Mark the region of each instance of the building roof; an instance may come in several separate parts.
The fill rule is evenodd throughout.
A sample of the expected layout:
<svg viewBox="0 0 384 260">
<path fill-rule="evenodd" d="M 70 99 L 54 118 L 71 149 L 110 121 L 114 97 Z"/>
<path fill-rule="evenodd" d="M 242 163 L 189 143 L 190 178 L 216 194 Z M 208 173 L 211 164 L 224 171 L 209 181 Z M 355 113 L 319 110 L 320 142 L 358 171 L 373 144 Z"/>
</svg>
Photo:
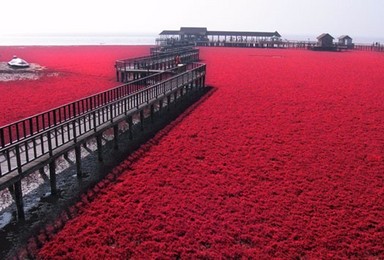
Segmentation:
<svg viewBox="0 0 384 260">
<path fill-rule="evenodd" d="M 198 34 L 202 35 L 223 36 L 238 36 L 259 37 L 281 37 L 281 36 L 277 31 L 273 32 L 256 32 L 234 31 L 208 31 L 206 27 L 181 27 L 180 30 L 164 30 L 159 34 L 162 35 L 182 35 L 189 34 L 194 35 Z"/>
<path fill-rule="evenodd" d="M 333 39 L 335 38 L 333 37 L 328 33 L 324 33 L 320 35 L 316 38 L 319 40 L 323 39 L 324 38 L 329 37 Z"/>
<path fill-rule="evenodd" d="M 205 35 L 207 32 L 207 28 L 205 27 L 181 27 L 179 32 L 182 34 L 201 34 Z"/>
<path fill-rule="evenodd" d="M 273 32 L 253 32 L 235 31 L 209 31 L 208 30 L 207 35 L 220 36 L 240 36 L 259 37 L 281 37 L 281 36 L 277 31 Z"/>
<path fill-rule="evenodd" d="M 349 36 L 347 35 L 343 35 L 341 36 L 337 39 L 342 40 L 346 40 L 347 39 L 351 40 L 353 39 Z"/>
<path fill-rule="evenodd" d="M 180 33 L 180 31 L 178 30 L 164 30 L 159 34 L 162 35 L 179 35 Z"/>
</svg>

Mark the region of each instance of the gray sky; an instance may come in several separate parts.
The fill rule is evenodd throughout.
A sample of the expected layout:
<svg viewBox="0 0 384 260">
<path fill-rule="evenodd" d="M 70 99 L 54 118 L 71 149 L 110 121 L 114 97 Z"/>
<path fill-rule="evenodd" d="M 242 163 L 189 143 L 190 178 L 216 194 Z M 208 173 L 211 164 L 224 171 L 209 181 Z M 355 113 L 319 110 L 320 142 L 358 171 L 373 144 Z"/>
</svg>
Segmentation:
<svg viewBox="0 0 384 260">
<path fill-rule="evenodd" d="M 137 0 L 133 1 L 125 0 L 2 0 L 0 20 L 0 34 L 20 34 L 29 33 L 33 34 L 50 33 L 120 33 L 131 34 L 144 33 L 157 34 L 164 29 L 178 29 L 182 26 L 206 27 L 210 30 L 272 31 L 277 31 L 284 36 L 290 34 L 318 35 L 326 31 L 337 37 L 343 34 L 347 34 L 353 37 L 362 36 L 384 38 L 384 0 L 246 0 L 192 0 L 188 1 L 176 0 Z"/>
</svg>

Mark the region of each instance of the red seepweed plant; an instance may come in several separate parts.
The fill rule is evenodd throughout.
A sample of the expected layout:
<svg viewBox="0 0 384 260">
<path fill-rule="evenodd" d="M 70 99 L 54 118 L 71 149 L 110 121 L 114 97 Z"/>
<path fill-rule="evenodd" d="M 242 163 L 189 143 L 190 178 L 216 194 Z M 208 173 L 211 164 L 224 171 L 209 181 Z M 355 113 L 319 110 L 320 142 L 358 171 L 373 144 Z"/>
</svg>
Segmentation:
<svg viewBox="0 0 384 260">
<path fill-rule="evenodd" d="M 384 212 L 383 203 L 384 141 L 383 137 L 384 123 L 384 56 L 378 53 L 352 51 L 340 53 L 293 50 L 218 48 L 201 48 L 201 56 L 207 64 L 207 83 L 218 90 L 186 116 L 170 130 L 147 145 L 139 160 L 130 164 L 124 161 L 119 169 L 122 173 L 112 185 L 104 186 L 92 202 L 85 203 L 79 215 L 66 223 L 65 227 L 38 252 L 41 259 L 64 258 L 145 258 L 262 258 L 367 258 L 384 257 Z M 84 77 L 73 68 L 67 68 L 71 79 L 80 86 L 99 74 L 104 81 L 113 80 L 112 68 L 101 69 L 84 65 L 90 77 Z M 76 57 L 77 64 L 85 62 L 80 51 Z M 65 88 L 67 81 L 57 81 L 58 88 Z M 92 54 L 102 57 L 105 53 L 100 46 L 100 51 Z M 72 46 L 62 50 L 71 53 Z M 107 66 L 100 61 L 100 67 Z"/>
</svg>

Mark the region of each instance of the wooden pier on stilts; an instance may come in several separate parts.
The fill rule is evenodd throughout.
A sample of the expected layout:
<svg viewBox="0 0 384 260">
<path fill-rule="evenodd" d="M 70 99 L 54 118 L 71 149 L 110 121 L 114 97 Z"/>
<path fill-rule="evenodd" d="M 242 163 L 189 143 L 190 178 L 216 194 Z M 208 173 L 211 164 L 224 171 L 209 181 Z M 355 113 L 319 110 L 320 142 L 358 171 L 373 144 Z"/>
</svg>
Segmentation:
<svg viewBox="0 0 384 260">
<path fill-rule="evenodd" d="M 142 57 L 121 60 L 117 60 L 115 64 L 116 72 L 116 80 L 119 82 L 127 82 L 149 76 L 154 74 L 167 72 L 174 74 L 180 73 L 184 65 L 199 61 L 199 50 L 189 46 L 178 46 L 175 48 L 164 47 L 164 49 L 160 48 L 155 48 L 151 49 L 151 55 Z"/>
<path fill-rule="evenodd" d="M 205 86 L 206 64 L 194 62 L 200 58 L 198 49 L 182 47 L 175 50 L 170 49 L 162 53 L 143 57 L 116 61 L 116 70 L 117 80 L 125 83 L 112 89 L 85 98 L 46 112 L 13 123 L 0 128 L 0 190 L 9 189 L 16 205 L 18 219 L 23 220 L 25 216 L 21 181 L 32 173 L 41 170 L 48 165 L 49 172 L 49 181 L 52 195 L 57 194 L 56 171 L 56 160 L 61 156 L 66 156 L 70 150 L 75 152 L 77 175 L 79 179 L 83 178 L 81 159 L 81 150 L 86 148 L 87 141 L 91 139 L 96 140 L 98 155 L 98 159 L 102 162 L 102 136 L 105 131 L 113 130 L 115 149 L 119 146 L 118 136 L 121 131 L 128 131 L 131 139 L 132 137 L 133 118 L 136 114 L 142 129 L 145 118 L 145 111 L 149 111 L 149 116 L 152 121 L 156 109 L 170 108 L 171 102 L 176 102 L 190 93 L 202 90 Z M 123 130 L 118 128 L 121 122 L 126 122 L 128 128 Z M 176 55 L 180 60 L 175 60 Z"/>
</svg>

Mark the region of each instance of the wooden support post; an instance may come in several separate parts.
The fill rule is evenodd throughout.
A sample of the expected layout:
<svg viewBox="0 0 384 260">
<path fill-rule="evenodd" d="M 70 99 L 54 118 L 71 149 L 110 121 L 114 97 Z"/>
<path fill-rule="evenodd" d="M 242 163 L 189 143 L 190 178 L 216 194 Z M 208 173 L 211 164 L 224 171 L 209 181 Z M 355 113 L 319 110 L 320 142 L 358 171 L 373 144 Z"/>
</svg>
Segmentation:
<svg viewBox="0 0 384 260">
<path fill-rule="evenodd" d="M 23 204 L 23 196 L 22 192 L 21 181 L 17 181 L 14 185 L 13 190 L 14 188 L 15 200 L 17 210 L 17 214 L 18 220 L 25 220 L 25 214 Z"/>
<path fill-rule="evenodd" d="M 100 162 L 103 161 L 102 150 L 102 134 L 100 134 L 96 136 L 97 148 L 98 155 L 98 159 Z"/>
<path fill-rule="evenodd" d="M 159 102 L 159 111 L 161 111 L 163 107 L 163 99 L 160 99 Z"/>
<path fill-rule="evenodd" d="M 114 134 L 114 149 L 117 150 L 118 150 L 118 126 L 117 124 L 113 126 Z"/>
<path fill-rule="evenodd" d="M 128 132 L 129 130 L 129 140 L 132 140 L 133 138 L 133 128 L 132 130 L 133 126 L 133 121 L 132 116 L 129 116 L 127 120 L 128 122 L 129 128 Z"/>
<path fill-rule="evenodd" d="M 43 167 L 39 169 L 40 176 L 44 179 L 43 180 L 48 182 L 49 179 L 47 175 L 45 174 L 44 167 Z"/>
<path fill-rule="evenodd" d="M 75 148 L 76 165 L 77 173 L 77 177 L 80 178 L 82 177 L 81 156 L 81 145 L 76 145 Z"/>
<path fill-rule="evenodd" d="M 153 103 L 150 107 L 150 113 L 151 123 L 154 123 L 154 107 Z"/>
<path fill-rule="evenodd" d="M 56 173 L 56 167 L 54 159 L 53 161 L 49 163 L 50 178 L 51 194 L 53 195 L 57 195 L 57 190 Z"/>
<path fill-rule="evenodd" d="M 144 110 L 140 110 L 140 128 L 142 132 L 144 129 Z"/>
<path fill-rule="evenodd" d="M 63 156 L 65 160 L 69 162 L 68 152 L 65 152 Z"/>
<path fill-rule="evenodd" d="M 167 97 L 167 109 L 169 112 L 170 108 L 171 97 L 169 94 Z"/>
<path fill-rule="evenodd" d="M 23 204 L 23 197 L 21 184 L 21 180 L 18 180 L 13 186 L 14 195 L 14 199 L 16 204 L 17 211 L 17 215 L 19 220 L 24 220 L 25 218 L 25 216 Z M 21 174 L 22 172 L 21 159 L 20 154 L 19 145 L 16 145 L 15 150 L 16 148 L 16 158 L 18 173 Z"/>
</svg>

